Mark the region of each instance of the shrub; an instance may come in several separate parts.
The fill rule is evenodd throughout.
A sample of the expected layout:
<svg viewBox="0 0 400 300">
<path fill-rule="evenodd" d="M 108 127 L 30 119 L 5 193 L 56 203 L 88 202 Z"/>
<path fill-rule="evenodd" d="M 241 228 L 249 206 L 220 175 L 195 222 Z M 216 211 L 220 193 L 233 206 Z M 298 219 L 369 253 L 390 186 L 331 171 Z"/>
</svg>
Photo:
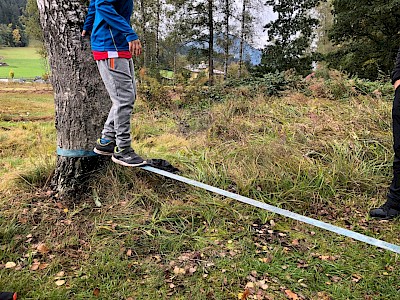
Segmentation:
<svg viewBox="0 0 400 300">
<path fill-rule="evenodd" d="M 172 106 L 172 102 L 171 97 L 169 92 L 169 88 L 165 87 L 159 83 L 156 79 L 152 78 L 153 77 L 144 76 L 143 84 L 139 85 L 138 90 L 139 96 L 141 96 L 144 102 L 147 104 L 150 109 L 153 109 L 162 107 L 166 108 Z"/>
</svg>

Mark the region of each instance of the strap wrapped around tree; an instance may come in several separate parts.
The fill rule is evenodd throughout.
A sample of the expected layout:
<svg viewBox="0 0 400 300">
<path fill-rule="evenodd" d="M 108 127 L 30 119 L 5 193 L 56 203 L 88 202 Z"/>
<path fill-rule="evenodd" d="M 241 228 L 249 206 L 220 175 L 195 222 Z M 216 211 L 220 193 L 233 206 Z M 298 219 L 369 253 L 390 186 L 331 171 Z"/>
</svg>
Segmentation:
<svg viewBox="0 0 400 300">
<path fill-rule="evenodd" d="M 101 165 L 101 157 L 90 155 L 96 140 L 100 133 L 111 104 L 107 93 L 99 75 L 90 51 L 89 41 L 81 39 L 81 31 L 86 12 L 88 1 L 70 0 L 37 0 L 40 16 L 40 20 L 44 35 L 45 44 L 51 69 L 51 81 L 55 94 L 55 101 L 58 157 L 56 169 L 52 181 L 53 187 L 65 201 L 77 200 L 85 193 L 87 180 L 93 171 Z"/>
</svg>

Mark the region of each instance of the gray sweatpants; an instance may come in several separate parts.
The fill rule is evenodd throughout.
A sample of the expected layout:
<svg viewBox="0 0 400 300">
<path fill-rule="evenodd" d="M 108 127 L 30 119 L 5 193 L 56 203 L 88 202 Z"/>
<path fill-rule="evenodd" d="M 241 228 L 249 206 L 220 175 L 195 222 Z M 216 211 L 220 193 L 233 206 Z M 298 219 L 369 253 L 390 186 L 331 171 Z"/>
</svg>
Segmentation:
<svg viewBox="0 0 400 300">
<path fill-rule="evenodd" d="M 115 140 L 118 147 L 121 148 L 131 147 L 131 116 L 136 96 L 136 87 L 134 73 L 134 67 L 132 59 L 120 58 L 108 58 L 110 59 L 96 61 L 101 76 L 112 102 L 112 106 L 102 132 L 102 137 L 111 140 Z"/>
</svg>

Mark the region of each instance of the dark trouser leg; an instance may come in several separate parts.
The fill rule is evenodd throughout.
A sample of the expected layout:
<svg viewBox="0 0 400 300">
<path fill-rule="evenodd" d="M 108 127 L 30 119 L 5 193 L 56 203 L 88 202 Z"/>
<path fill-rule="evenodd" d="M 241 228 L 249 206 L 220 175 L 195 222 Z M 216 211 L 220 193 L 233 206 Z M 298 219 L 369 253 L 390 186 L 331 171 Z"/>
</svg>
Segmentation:
<svg viewBox="0 0 400 300">
<path fill-rule="evenodd" d="M 395 95 L 392 110 L 392 120 L 393 140 L 394 144 L 393 146 L 394 150 L 393 173 L 393 179 L 389 189 L 388 197 L 388 201 L 390 201 L 394 206 L 398 206 L 400 209 L 400 88 L 396 88 Z"/>
</svg>

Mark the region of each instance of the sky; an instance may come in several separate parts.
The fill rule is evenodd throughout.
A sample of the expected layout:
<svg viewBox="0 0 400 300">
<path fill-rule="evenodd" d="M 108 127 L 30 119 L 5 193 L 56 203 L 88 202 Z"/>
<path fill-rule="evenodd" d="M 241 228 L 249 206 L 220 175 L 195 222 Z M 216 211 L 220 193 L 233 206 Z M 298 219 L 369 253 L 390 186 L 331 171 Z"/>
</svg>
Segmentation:
<svg viewBox="0 0 400 300">
<path fill-rule="evenodd" d="M 272 20 L 274 20 L 276 17 L 272 10 L 268 7 L 267 6 L 263 6 L 260 10 L 258 16 L 256 17 L 260 20 L 258 20 L 259 24 L 255 27 L 258 28 L 255 39 L 254 40 L 254 46 L 257 48 L 263 48 L 267 44 L 268 40 L 267 32 L 263 30 L 263 28 L 266 24 Z"/>
<path fill-rule="evenodd" d="M 256 18 L 254 26 L 256 32 L 252 42 L 250 44 L 254 47 L 259 49 L 264 48 L 268 41 L 267 32 L 264 31 L 264 27 L 267 23 L 276 18 L 276 14 L 272 10 L 271 8 L 265 5 L 264 1 L 260 0 L 252 0 L 255 2 L 259 1 L 255 5 L 257 6 L 251 10 L 255 15 Z M 243 0 L 235 0 L 237 9 L 241 9 Z"/>
</svg>

